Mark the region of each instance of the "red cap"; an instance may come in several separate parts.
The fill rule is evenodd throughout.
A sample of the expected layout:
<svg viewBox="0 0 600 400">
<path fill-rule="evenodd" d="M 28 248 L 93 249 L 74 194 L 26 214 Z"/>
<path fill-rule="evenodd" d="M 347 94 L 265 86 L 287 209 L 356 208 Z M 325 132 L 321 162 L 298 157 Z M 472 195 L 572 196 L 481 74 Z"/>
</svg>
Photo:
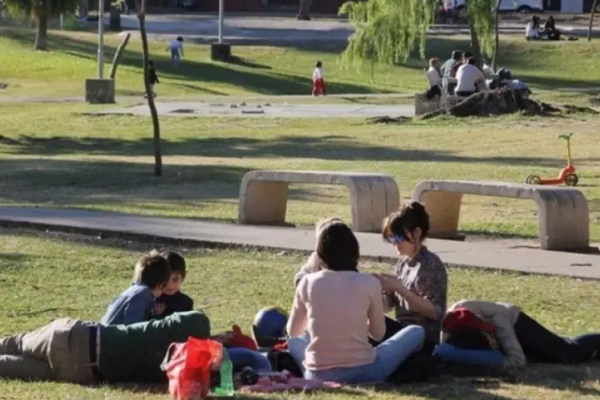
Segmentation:
<svg viewBox="0 0 600 400">
<path fill-rule="evenodd" d="M 233 325 L 232 329 L 233 333 L 233 336 L 230 342 L 230 347 L 240 347 L 247 348 L 251 350 L 258 350 L 258 347 L 256 343 L 252 338 L 248 336 L 243 334 L 239 326 Z"/>
<path fill-rule="evenodd" d="M 496 327 L 494 324 L 488 323 L 472 312 L 464 307 L 458 307 L 447 314 L 443 321 L 443 331 L 450 332 L 462 328 L 471 328 L 483 331 L 489 333 L 494 333 Z"/>
</svg>

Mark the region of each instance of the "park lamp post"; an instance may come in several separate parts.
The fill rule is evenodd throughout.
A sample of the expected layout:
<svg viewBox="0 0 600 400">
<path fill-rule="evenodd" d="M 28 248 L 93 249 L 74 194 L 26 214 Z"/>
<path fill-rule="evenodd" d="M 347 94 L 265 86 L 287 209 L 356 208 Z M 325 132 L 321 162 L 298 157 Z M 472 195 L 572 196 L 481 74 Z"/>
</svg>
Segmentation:
<svg viewBox="0 0 600 400">
<path fill-rule="evenodd" d="M 225 0 L 219 0 L 219 6 L 218 29 L 218 38 L 217 43 L 211 43 L 211 59 L 218 61 L 229 61 L 231 56 L 231 47 L 229 44 L 225 44 L 223 40 L 224 32 L 224 22 Z"/>
<path fill-rule="evenodd" d="M 98 46 L 97 65 L 97 69 L 98 79 L 104 79 L 104 28 L 103 23 L 104 5 L 104 0 L 99 0 L 98 23 Z"/>
</svg>

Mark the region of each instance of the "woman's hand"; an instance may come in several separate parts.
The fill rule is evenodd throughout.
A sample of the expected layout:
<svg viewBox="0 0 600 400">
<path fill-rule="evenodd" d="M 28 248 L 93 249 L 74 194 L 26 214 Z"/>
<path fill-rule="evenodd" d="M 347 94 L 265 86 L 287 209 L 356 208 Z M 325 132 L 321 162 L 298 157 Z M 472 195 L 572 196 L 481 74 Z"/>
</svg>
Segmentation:
<svg viewBox="0 0 600 400">
<path fill-rule="evenodd" d="M 389 274 L 373 274 L 380 282 L 384 291 L 392 292 L 396 292 L 402 295 L 404 287 L 401 283 L 396 276 Z"/>
</svg>

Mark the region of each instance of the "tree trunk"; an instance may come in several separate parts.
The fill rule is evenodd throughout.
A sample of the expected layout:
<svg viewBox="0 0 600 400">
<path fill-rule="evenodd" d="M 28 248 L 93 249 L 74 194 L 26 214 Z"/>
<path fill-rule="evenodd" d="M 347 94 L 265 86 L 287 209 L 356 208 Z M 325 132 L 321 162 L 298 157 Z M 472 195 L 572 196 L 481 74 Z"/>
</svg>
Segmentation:
<svg viewBox="0 0 600 400">
<path fill-rule="evenodd" d="M 40 51 L 47 51 L 47 42 L 48 20 L 48 15 L 45 9 L 45 4 L 43 3 L 39 14 L 37 18 L 37 28 L 35 41 L 33 49 Z"/>
<path fill-rule="evenodd" d="M 312 4 L 312 0 L 300 0 L 300 5 L 299 12 L 297 16 L 298 21 L 299 20 L 310 20 L 310 8 Z"/>
<path fill-rule="evenodd" d="M 138 12 L 139 29 L 143 47 L 142 59 L 144 75 L 144 84 L 147 100 L 151 115 L 153 128 L 154 154 L 155 163 L 154 168 L 154 175 L 158 177 L 162 175 L 162 160 L 161 149 L 160 126 L 151 86 L 149 82 L 148 66 L 149 56 L 149 49 L 147 35 L 145 25 L 146 0 L 141 0 L 141 7 L 138 0 L 136 0 L 136 5 Z"/>
<path fill-rule="evenodd" d="M 116 5 L 112 3 L 111 2 L 110 9 L 109 28 L 111 31 L 115 31 L 120 32 L 121 30 L 121 8 Z"/>
<path fill-rule="evenodd" d="M 587 36 L 588 41 L 591 41 L 592 32 L 593 26 L 593 22 L 595 14 L 595 12 L 598 6 L 598 0 L 594 0 L 591 11 L 590 16 L 588 29 Z"/>
<path fill-rule="evenodd" d="M 494 18 L 495 16 L 494 26 L 495 34 L 494 51 L 491 63 L 491 67 L 494 72 L 496 71 L 497 65 L 497 58 L 499 50 L 500 41 L 499 40 L 499 13 L 500 1 L 502 0 L 497 0 Z"/>
<path fill-rule="evenodd" d="M 116 74 L 117 70 L 122 54 L 127 46 L 131 36 L 130 32 L 129 34 L 128 32 L 119 46 L 114 56 L 112 63 L 110 74 L 110 79 L 115 79 Z"/>
<path fill-rule="evenodd" d="M 470 37 L 470 45 L 471 51 L 476 60 L 479 67 L 481 67 L 483 62 L 482 57 L 481 49 L 479 39 L 474 25 L 473 18 L 469 18 L 469 9 L 466 1 L 465 4 L 466 14 L 468 21 Z"/>
</svg>

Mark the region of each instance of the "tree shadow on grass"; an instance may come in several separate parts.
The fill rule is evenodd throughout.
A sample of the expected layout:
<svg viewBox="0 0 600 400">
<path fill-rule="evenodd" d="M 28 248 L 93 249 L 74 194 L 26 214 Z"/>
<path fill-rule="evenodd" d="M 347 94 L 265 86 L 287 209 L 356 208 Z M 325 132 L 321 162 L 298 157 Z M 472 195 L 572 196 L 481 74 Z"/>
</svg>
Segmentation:
<svg viewBox="0 0 600 400">
<path fill-rule="evenodd" d="M 169 57 L 165 54 L 155 54 L 151 56 L 157 71 L 160 77 L 177 79 L 182 81 L 195 82 L 200 81 L 210 84 L 228 84 L 256 93 L 271 95 L 282 94 L 307 94 L 311 92 L 312 82 L 309 78 L 271 71 L 265 68 L 257 68 L 257 64 L 251 64 L 251 60 L 245 60 L 243 65 L 233 63 L 205 62 L 187 59 L 178 67 L 173 66 Z M 51 34 L 49 36 L 49 46 L 52 50 L 95 60 L 97 51 L 96 44 L 72 37 Z M 368 86 L 356 84 L 336 82 L 330 86 L 329 93 L 371 93 L 373 89 Z M 130 46 L 122 55 L 120 65 L 134 67 L 141 75 L 141 54 L 139 50 L 133 50 Z M 1 35 L 24 44 L 32 43 L 34 32 L 27 30 L 0 30 Z M 115 46 L 106 44 L 104 49 L 108 60 L 116 50 Z"/>
<path fill-rule="evenodd" d="M 219 157 L 226 158 L 311 158 L 327 160 L 396 161 L 467 163 L 475 163 L 509 165 L 536 165 L 540 167 L 562 167 L 564 160 L 559 158 L 525 157 L 511 156 L 473 157 L 455 154 L 449 150 L 431 150 L 395 148 L 368 144 L 356 141 L 347 136 L 339 135 L 321 136 L 284 136 L 274 139 L 264 140 L 247 137 L 220 137 L 186 138 L 176 141 L 166 139 L 162 141 L 164 154 L 171 156 Z M 33 155 L 88 154 L 130 156 L 148 155 L 152 145 L 152 138 L 127 140 L 99 137 L 39 137 L 24 135 L 17 138 L 12 138 L 4 144 L 8 154 Z M 598 162 L 597 158 L 578 159 L 578 163 L 589 162 Z"/>
</svg>

